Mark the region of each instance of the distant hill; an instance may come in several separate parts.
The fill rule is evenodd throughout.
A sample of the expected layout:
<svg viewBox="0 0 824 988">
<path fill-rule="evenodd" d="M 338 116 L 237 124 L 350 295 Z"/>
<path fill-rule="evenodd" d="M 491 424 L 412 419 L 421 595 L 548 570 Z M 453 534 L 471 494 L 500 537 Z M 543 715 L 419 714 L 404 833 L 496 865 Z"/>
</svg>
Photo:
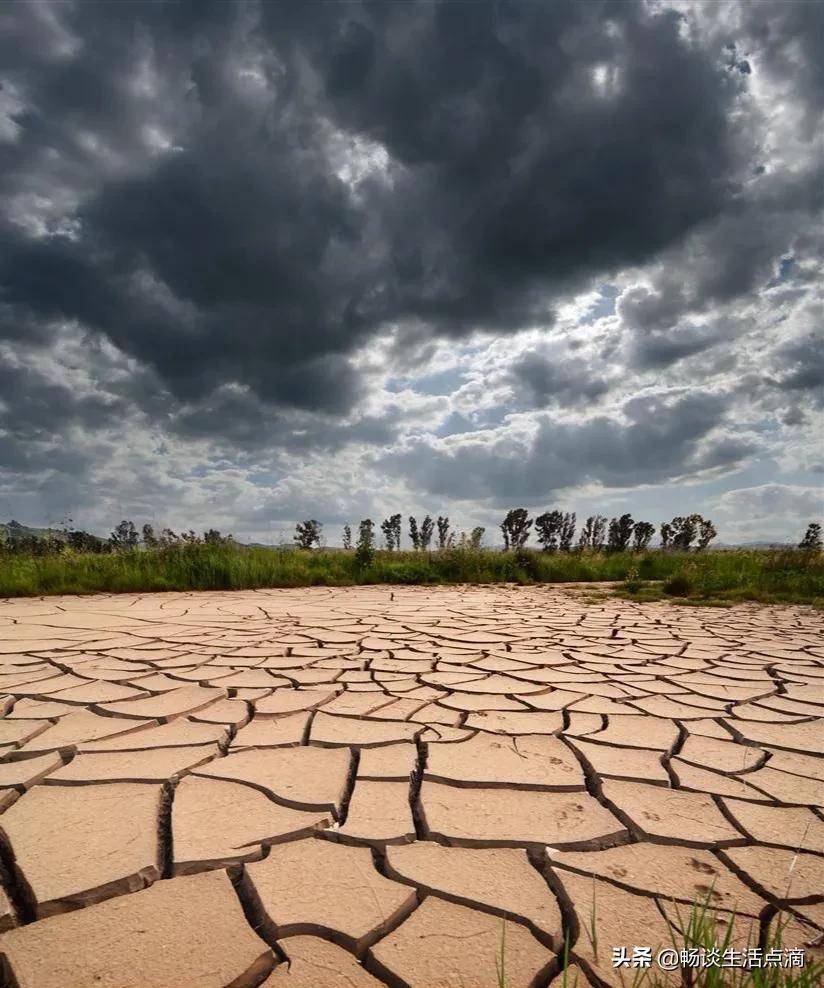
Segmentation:
<svg viewBox="0 0 824 988">
<path fill-rule="evenodd" d="M 750 541 L 752 542 L 734 543 L 736 544 L 722 542 L 712 545 L 711 548 L 716 549 L 782 549 L 795 548 L 795 543 L 783 542 Z"/>
<path fill-rule="evenodd" d="M 63 532 L 57 529 L 47 528 L 41 528 L 24 525 L 14 520 L 12 520 L 7 523 L 0 523 L 0 539 L 11 539 L 34 536 L 39 538 L 58 537 L 63 537 Z"/>
</svg>

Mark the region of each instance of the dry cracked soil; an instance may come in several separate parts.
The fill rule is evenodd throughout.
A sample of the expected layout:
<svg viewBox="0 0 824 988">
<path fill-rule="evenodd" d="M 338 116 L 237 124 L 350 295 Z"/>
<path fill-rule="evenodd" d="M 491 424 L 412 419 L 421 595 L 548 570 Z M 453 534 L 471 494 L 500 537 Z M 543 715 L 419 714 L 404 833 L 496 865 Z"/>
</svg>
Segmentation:
<svg viewBox="0 0 824 988">
<path fill-rule="evenodd" d="M 807 608 L 740 606 L 724 611 L 588 599 L 565 587 L 376 588 L 25 599 L 0 602 L 0 947 L 6 984 L 23 988 L 305 988 L 387 986 L 493 988 L 503 944 L 507 988 L 556 984 L 565 942 L 580 985 L 620 985 L 627 973 L 611 966 L 612 946 L 669 945 L 668 921 L 679 923 L 695 899 L 709 898 L 721 926 L 736 914 L 736 936 L 763 935 L 779 917 L 788 924 L 784 943 L 817 952 L 824 927 L 824 654 L 821 615 Z"/>
</svg>

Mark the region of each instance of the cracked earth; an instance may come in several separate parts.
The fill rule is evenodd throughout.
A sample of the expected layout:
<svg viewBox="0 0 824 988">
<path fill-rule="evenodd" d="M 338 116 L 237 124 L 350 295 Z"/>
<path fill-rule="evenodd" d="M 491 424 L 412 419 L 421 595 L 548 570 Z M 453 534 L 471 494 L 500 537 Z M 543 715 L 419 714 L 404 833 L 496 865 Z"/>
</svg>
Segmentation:
<svg viewBox="0 0 824 988">
<path fill-rule="evenodd" d="M 820 945 L 824 920 L 824 655 L 821 615 L 807 608 L 740 606 L 725 611 L 586 599 L 567 588 L 379 588 L 52 598 L 0 602 L 0 943 L 6 983 L 21 988 L 269 988 L 492 987 L 504 932 L 507 987 L 560 985 L 560 959 L 566 938 L 579 986 L 621 985 L 627 973 L 611 968 L 612 946 L 670 946 L 667 920 L 679 924 L 695 899 L 710 896 L 722 928 L 736 913 L 735 937 L 763 937 L 780 918 L 786 946 Z"/>
</svg>

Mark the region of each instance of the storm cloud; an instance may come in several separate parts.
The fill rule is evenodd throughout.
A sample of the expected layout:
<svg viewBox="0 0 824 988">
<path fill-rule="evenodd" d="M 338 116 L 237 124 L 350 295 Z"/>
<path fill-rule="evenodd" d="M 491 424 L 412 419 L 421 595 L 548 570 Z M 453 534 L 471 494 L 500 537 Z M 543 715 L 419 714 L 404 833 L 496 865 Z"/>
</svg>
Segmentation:
<svg viewBox="0 0 824 988">
<path fill-rule="evenodd" d="M 172 468 L 177 478 L 157 510 L 181 514 L 171 491 L 188 490 L 204 524 L 210 509 L 232 521 L 232 499 L 213 490 L 245 488 L 234 514 L 252 525 L 301 513 L 291 484 L 329 518 L 437 497 L 462 503 L 467 523 L 507 500 L 537 502 L 577 488 L 634 489 L 729 474 L 762 463 L 759 483 L 781 482 L 778 449 L 799 430 L 820 429 L 820 320 L 824 181 L 821 5 L 800 3 L 713 6 L 645 3 L 250 3 L 90 4 L 19 3 L 7 9 L 0 37 L 0 335 L 7 357 L 0 383 L 0 499 L 19 514 L 30 492 L 43 510 L 56 511 L 64 476 L 83 476 L 72 511 L 99 525 L 93 477 L 106 476 L 113 457 L 132 466 L 107 504 L 148 504 L 148 479 Z M 435 394 L 425 382 L 452 382 Z"/>
</svg>

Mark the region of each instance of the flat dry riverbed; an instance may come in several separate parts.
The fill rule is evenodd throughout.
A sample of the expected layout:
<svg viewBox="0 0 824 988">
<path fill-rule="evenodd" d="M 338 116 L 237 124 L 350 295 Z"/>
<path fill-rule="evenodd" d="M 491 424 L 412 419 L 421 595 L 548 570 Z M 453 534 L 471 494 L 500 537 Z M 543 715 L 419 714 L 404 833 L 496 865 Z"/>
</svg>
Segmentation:
<svg viewBox="0 0 824 988">
<path fill-rule="evenodd" d="M 589 983 L 619 984 L 637 972 L 613 967 L 613 948 L 670 946 L 669 921 L 686 918 L 691 901 L 707 897 L 718 910 L 719 936 L 734 911 L 737 947 L 781 913 L 785 948 L 804 947 L 824 929 L 824 652 L 821 615 L 807 608 L 742 606 L 721 610 L 586 599 L 561 587 L 376 588 L 26 599 L 0 602 L 0 834 L 3 853 L 0 952 L 19 988 L 211 988 L 411 985 L 418 988 L 494 986 L 503 945 L 507 988 L 552 982 L 567 934 L 580 988 Z"/>
</svg>

